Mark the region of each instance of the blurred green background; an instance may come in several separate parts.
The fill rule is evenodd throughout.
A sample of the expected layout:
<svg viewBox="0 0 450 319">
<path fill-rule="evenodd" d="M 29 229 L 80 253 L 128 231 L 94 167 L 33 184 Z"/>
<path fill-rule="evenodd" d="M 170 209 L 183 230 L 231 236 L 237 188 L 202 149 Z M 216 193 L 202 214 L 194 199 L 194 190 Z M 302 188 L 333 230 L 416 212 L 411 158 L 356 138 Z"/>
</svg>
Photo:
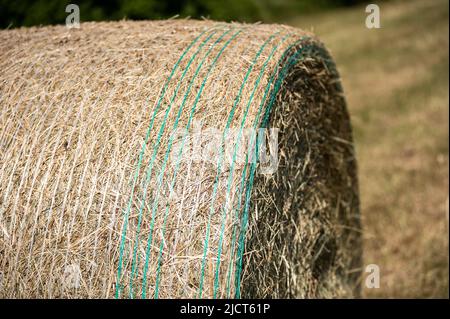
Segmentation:
<svg viewBox="0 0 450 319">
<path fill-rule="evenodd" d="M 119 20 L 125 18 L 133 20 L 169 18 L 178 14 L 182 17 L 189 16 L 195 18 L 207 17 L 214 20 L 254 22 L 259 21 L 273 22 L 283 20 L 302 13 L 308 13 L 354 5 L 365 2 L 361 0 L 96 0 L 21 0 L 17 1 L 7 0 L 0 0 L 0 28 L 40 25 L 59 24 L 64 23 L 67 14 L 64 10 L 69 3 L 79 4 L 81 21 Z"/>
</svg>

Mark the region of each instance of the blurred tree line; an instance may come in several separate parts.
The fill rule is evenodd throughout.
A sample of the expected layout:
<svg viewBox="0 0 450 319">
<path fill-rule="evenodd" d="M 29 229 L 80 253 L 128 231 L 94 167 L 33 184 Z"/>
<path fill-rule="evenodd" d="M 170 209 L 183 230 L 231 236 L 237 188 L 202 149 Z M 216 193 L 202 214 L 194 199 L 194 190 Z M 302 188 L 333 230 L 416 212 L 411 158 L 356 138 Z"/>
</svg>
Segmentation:
<svg viewBox="0 0 450 319">
<path fill-rule="evenodd" d="M 135 20 L 168 18 L 178 14 L 183 17 L 189 16 L 195 18 L 207 17 L 215 20 L 252 22 L 259 21 L 276 21 L 282 17 L 326 9 L 353 5 L 368 1 L 358 0 L 0 0 L 0 28 L 40 25 L 57 24 L 64 23 L 67 15 L 65 11 L 66 6 L 71 3 L 79 5 L 81 21 L 119 20 L 124 18 Z"/>
</svg>

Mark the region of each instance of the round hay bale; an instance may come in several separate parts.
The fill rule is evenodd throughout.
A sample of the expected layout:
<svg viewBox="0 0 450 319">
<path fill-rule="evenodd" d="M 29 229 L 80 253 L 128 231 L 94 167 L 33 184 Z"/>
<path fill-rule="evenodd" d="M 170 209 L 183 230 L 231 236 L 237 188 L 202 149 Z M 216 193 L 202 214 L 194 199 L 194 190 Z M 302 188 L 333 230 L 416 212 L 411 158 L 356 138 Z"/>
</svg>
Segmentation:
<svg viewBox="0 0 450 319">
<path fill-rule="evenodd" d="M 162 298 L 291 297 L 299 298 L 357 296 L 361 253 L 357 179 L 350 124 L 338 75 L 329 54 L 314 35 L 287 26 L 214 23 L 210 21 L 174 20 L 147 22 L 82 23 L 80 30 L 57 26 L 0 31 L 0 100 L 0 298 Z"/>
</svg>

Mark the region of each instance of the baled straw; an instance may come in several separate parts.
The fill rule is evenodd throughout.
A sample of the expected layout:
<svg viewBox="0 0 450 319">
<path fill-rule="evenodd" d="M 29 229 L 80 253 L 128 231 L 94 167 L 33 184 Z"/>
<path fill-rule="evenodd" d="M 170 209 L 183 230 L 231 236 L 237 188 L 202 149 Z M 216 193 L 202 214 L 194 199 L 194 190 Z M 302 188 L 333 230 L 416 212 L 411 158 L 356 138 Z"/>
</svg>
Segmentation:
<svg viewBox="0 0 450 319">
<path fill-rule="evenodd" d="M 100 298 L 347 297 L 357 294 L 360 256 L 360 233 L 356 169 L 349 121 L 336 70 L 322 44 L 311 34 L 285 26 L 229 24 L 206 21 L 173 20 L 149 22 L 82 23 L 79 30 L 59 26 L 1 31 L 0 75 L 0 297 Z M 271 137 L 255 133 L 261 126 L 278 139 L 269 144 Z M 262 166 L 264 157 L 277 165 L 270 173 Z M 278 151 L 264 154 L 265 144 L 277 147 Z"/>
</svg>

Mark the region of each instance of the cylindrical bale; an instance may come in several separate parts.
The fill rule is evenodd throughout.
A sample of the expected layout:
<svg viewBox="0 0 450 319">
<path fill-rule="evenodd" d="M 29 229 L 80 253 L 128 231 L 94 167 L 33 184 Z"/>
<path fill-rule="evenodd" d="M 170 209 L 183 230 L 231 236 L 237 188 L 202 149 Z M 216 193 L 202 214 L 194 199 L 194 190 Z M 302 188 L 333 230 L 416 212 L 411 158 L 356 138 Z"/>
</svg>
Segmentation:
<svg viewBox="0 0 450 319">
<path fill-rule="evenodd" d="M 361 252 L 358 192 L 351 128 L 337 71 L 327 51 L 313 34 L 281 25 L 228 24 L 208 21 L 173 20 L 135 22 L 83 23 L 78 30 L 60 26 L 0 30 L 0 298 L 205 298 L 246 297 L 280 298 L 357 297 Z"/>
</svg>

